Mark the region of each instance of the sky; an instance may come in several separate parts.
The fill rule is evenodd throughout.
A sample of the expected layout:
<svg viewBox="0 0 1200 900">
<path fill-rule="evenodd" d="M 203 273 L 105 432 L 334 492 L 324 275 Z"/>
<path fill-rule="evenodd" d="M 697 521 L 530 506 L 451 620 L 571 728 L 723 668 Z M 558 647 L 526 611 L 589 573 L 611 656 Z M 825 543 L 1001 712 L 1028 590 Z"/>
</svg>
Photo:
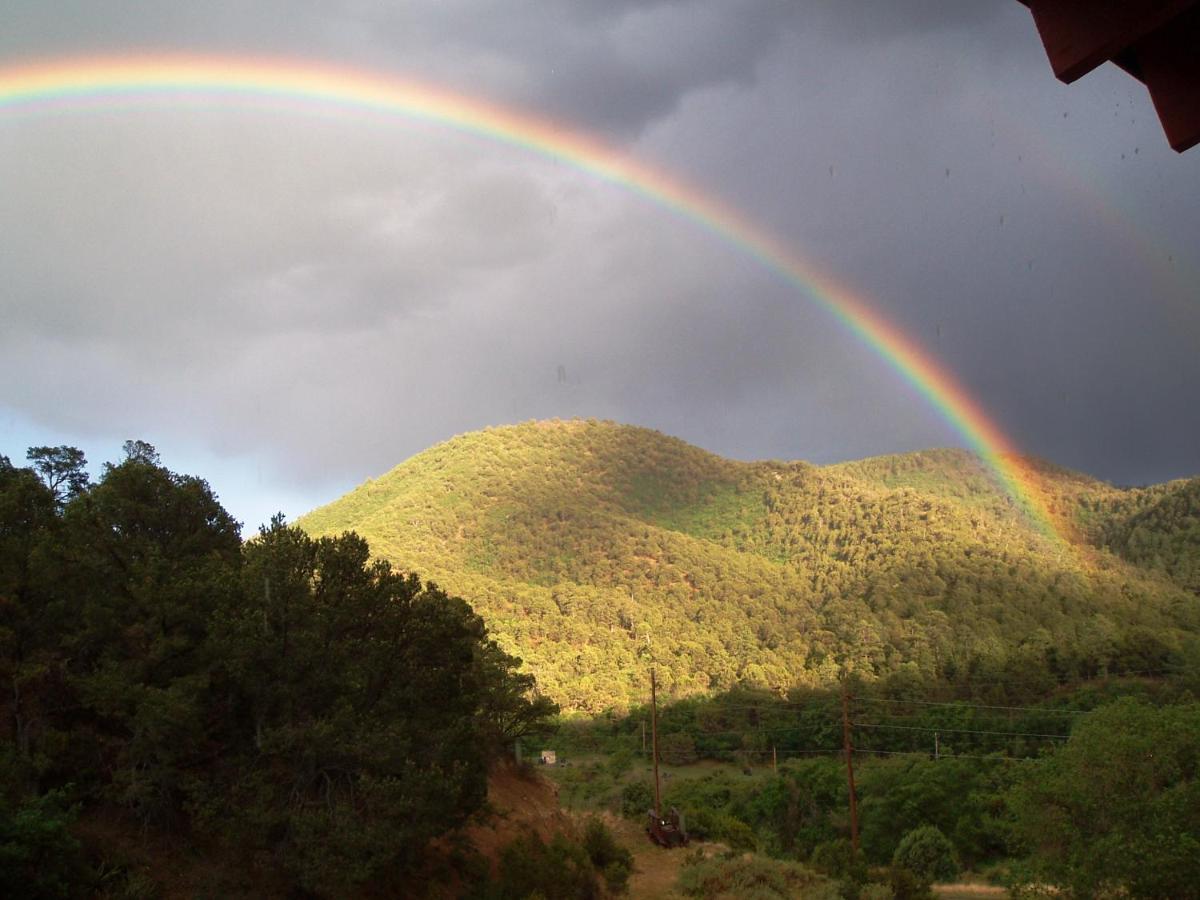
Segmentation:
<svg viewBox="0 0 1200 900">
<path fill-rule="evenodd" d="M 710 231 L 637 193 L 526 149 L 407 117 L 256 97 L 160 97 L 0 111 L 0 452 L 21 463 L 27 446 L 69 444 L 86 450 L 95 474 L 132 437 L 154 443 L 169 469 L 206 478 L 248 534 L 279 510 L 292 519 L 450 436 L 483 427 L 551 417 L 587 416 L 649 426 L 735 459 L 800 459 L 822 463 L 967 443 L 891 365 L 805 293 Z M 898 326 L 948 371 L 1019 450 L 1122 485 L 1200 475 L 1200 151 L 1170 151 L 1144 87 L 1109 64 L 1069 87 L 1054 80 L 1028 10 L 1005 0 L 673 0 L 415 0 L 111 2 L 0 0 L 0 67 L 74 57 L 189 54 L 321 64 L 425 83 L 584 133 L 738 211 Z"/>
</svg>

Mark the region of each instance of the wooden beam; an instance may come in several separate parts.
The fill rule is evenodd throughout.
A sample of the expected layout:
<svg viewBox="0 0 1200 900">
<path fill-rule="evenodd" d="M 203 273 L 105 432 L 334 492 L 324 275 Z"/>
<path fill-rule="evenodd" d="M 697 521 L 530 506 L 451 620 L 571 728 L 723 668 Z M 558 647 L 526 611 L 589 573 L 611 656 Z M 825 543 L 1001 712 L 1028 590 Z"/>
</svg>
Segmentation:
<svg viewBox="0 0 1200 900">
<path fill-rule="evenodd" d="M 1146 37 L 1131 48 L 1141 79 L 1147 86 L 1171 147 L 1181 153 L 1200 143 L 1200 6 L 1191 12 L 1180 17 L 1169 26 Z"/>
<path fill-rule="evenodd" d="M 1055 75 L 1062 81 L 1071 83 L 1126 50 L 1183 13 L 1200 5 L 1200 0 L 1021 0 L 1029 5 Z"/>
</svg>

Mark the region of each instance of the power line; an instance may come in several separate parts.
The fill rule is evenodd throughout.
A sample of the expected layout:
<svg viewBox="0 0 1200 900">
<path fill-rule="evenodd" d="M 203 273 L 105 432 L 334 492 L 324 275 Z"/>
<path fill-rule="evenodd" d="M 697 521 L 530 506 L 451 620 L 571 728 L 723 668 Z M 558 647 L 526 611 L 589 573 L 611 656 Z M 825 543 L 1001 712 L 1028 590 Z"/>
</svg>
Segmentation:
<svg viewBox="0 0 1200 900">
<path fill-rule="evenodd" d="M 1065 680 L 1047 672 L 1048 678 L 1025 678 L 989 679 L 969 677 L 945 677 L 939 683 L 949 687 L 964 685 L 989 686 L 1029 685 L 1036 686 L 1046 686 L 1048 681 L 1055 686 L 1061 688 L 1120 678 L 1143 676 L 1165 676 L 1196 669 L 1194 665 L 1164 663 L 1159 668 L 1116 672 L 1107 672 L 1101 675 Z"/>
<path fill-rule="evenodd" d="M 775 751 L 781 756 L 800 755 L 820 755 L 835 756 L 841 753 L 841 749 L 779 749 Z M 712 758 L 712 754 L 763 755 L 770 755 L 773 751 L 769 749 L 754 749 L 730 748 L 702 752 L 705 758 Z M 701 751 L 695 751 L 698 755 Z M 666 753 L 671 753 L 668 749 Z M 646 751 L 647 755 L 651 751 Z"/>
<path fill-rule="evenodd" d="M 859 710 L 865 716 L 869 716 L 874 720 L 891 720 L 925 722 L 931 722 L 934 729 L 946 730 L 955 723 L 955 720 L 962 719 L 964 724 L 971 725 L 984 725 L 993 724 L 997 720 L 1004 721 L 1003 717 L 993 713 L 970 714 L 964 717 L 956 716 L 949 716 L 945 727 L 940 726 L 940 719 L 926 717 L 920 712 L 898 712 L 867 710 Z M 1071 719 L 1056 719 L 1055 723 L 1069 728 L 1079 720 Z M 1009 719 L 1010 726 L 1013 720 Z M 1023 718 L 1015 721 L 1023 721 Z"/>
<path fill-rule="evenodd" d="M 941 752 L 938 760 L 963 759 L 968 759 L 989 761 L 1018 762 L 1037 762 L 1037 757 L 1023 757 L 994 754 L 995 755 L 976 755 Z M 867 753 L 883 755 L 904 756 L 913 756 L 928 758 L 929 754 L 924 751 L 901 751 L 879 750 L 860 748 L 855 748 L 855 753 Z"/>
<path fill-rule="evenodd" d="M 764 756 L 772 753 L 773 749 L 735 747 L 737 748 L 693 748 L 689 751 L 700 758 L 715 760 L 721 757 Z M 940 754 L 940 759 L 968 759 L 990 761 L 1033 761 L 1038 757 L 1001 755 L 999 751 L 991 755 L 948 753 L 944 751 Z M 778 749 L 774 751 L 780 756 L 788 757 L 811 756 L 825 756 L 835 759 L 842 756 L 844 748 L 824 748 L 820 749 Z M 929 752 L 921 750 L 888 750 L 867 748 L 855 746 L 852 753 L 865 754 L 929 757 Z M 1032 736 L 1024 733 L 966 731 L 956 733 Z M 952 729 L 910 729 L 928 732 L 946 732 Z M 852 727 L 878 727 L 861 723 L 851 723 Z M 635 753 L 650 755 L 650 750 L 635 749 Z M 1045 737 L 1061 739 L 1066 737 L 1058 735 Z"/>
<path fill-rule="evenodd" d="M 966 685 L 981 686 L 1030 686 L 1068 688 L 1115 679 L 1144 676 L 1166 676 L 1199 671 L 1195 665 L 1165 663 L 1160 668 L 1105 673 L 1096 676 L 1064 680 L 1052 675 L 1042 678 L 979 679 L 971 677 L 947 678 L 935 682 L 929 687 L 952 689 Z M 775 703 L 752 705 L 729 704 L 713 705 L 698 697 L 685 697 L 670 702 L 677 704 L 695 704 L 695 711 L 734 710 L 754 710 L 766 712 L 774 710 L 812 707 L 821 702 L 780 700 Z M 961 705 L 1017 711 L 1022 710 L 1068 714 L 1083 714 L 1088 711 L 1053 711 L 1038 707 L 993 705 L 976 703 L 969 701 L 929 701 L 905 698 L 873 698 L 858 696 L 854 699 L 872 702 L 908 703 L 924 705 Z M 833 692 L 829 687 L 816 687 L 811 690 Z M 827 699 L 833 704 L 837 703 L 835 695 Z"/>
<path fill-rule="evenodd" d="M 970 703 L 966 701 L 931 701 L 900 699 L 857 697 L 856 700 L 866 702 L 905 705 L 917 705 L 935 707 L 944 707 L 1001 710 L 1006 711 L 1021 711 L 1059 715 L 1086 715 L 1091 710 L 1061 710 L 1027 706 L 1012 706 Z"/>
<path fill-rule="evenodd" d="M 786 726 L 767 728 L 752 728 L 716 731 L 673 732 L 669 734 L 684 734 L 690 737 L 695 738 L 737 735 L 771 734 L 797 731 L 802 729 L 803 725 L 798 724 Z M 836 726 L 830 723 L 831 728 Z"/>
<path fill-rule="evenodd" d="M 989 735 L 1013 737 L 1033 737 L 1064 740 L 1068 740 L 1070 735 L 981 730 L 961 729 L 938 727 L 925 727 L 854 722 L 853 726 L 857 728 L 882 729 L 917 731 L 932 733 L 949 733 Z"/>
</svg>

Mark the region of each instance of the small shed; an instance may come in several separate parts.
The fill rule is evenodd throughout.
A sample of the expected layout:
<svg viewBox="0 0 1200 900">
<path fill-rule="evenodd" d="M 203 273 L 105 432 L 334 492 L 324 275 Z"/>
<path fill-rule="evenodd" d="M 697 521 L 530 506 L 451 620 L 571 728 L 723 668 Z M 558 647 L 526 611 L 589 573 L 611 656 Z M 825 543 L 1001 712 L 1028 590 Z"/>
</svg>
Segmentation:
<svg viewBox="0 0 1200 900">
<path fill-rule="evenodd" d="M 540 754 L 540 762 L 545 765 L 556 765 L 557 761 L 556 755 L 556 751 L 548 749 L 543 749 Z"/>
</svg>

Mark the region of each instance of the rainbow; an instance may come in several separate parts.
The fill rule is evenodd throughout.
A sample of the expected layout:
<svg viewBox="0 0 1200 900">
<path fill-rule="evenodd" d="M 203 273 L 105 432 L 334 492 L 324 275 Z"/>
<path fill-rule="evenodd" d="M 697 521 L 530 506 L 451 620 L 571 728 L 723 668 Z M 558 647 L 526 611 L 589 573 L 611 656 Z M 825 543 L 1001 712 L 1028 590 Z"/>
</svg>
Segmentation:
<svg viewBox="0 0 1200 900">
<path fill-rule="evenodd" d="M 213 57 L 165 56 L 161 57 L 57 59 L 0 68 L 0 110 L 66 107 L 152 96 L 214 95 L 323 104 L 422 120 L 515 146 L 563 163 L 631 191 L 697 225 L 746 254 L 823 307 L 913 386 L 994 472 L 1001 485 L 1037 529 L 1058 543 L 1066 545 L 1068 530 L 1056 521 L 1035 473 L 1020 460 L 1015 447 L 974 398 L 924 349 L 857 295 L 737 211 L 691 185 L 635 159 L 573 128 L 424 84 L 383 75 L 310 63 Z"/>
</svg>

